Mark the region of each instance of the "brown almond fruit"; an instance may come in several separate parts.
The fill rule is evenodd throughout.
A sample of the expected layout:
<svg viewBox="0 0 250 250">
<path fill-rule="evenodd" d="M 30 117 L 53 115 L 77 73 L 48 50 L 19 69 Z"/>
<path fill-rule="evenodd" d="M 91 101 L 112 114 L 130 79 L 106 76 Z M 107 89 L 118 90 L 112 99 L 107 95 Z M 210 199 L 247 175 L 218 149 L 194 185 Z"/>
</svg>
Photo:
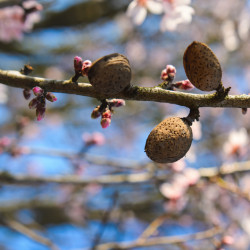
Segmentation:
<svg viewBox="0 0 250 250">
<path fill-rule="evenodd" d="M 100 58 L 93 63 L 88 72 L 89 81 L 96 90 L 97 91 L 103 94 L 110 96 L 114 95 L 122 91 L 127 87 L 130 86 L 131 78 L 131 68 L 128 59 L 124 55 L 117 53 L 107 55 Z"/>
<path fill-rule="evenodd" d="M 145 151 L 148 157 L 153 161 L 160 163 L 171 163 L 176 161 L 180 159 L 185 156 L 189 149 L 191 145 L 193 137 L 191 128 L 185 120 L 185 119 L 177 117 L 171 117 L 167 118 L 160 123 L 152 130 L 147 139 L 145 147 Z"/>
<path fill-rule="evenodd" d="M 200 42 L 194 41 L 187 48 L 184 54 L 183 59 L 183 63 L 186 74 L 191 83 L 197 88 L 203 91 L 211 91 L 217 89 L 221 83 L 222 75 L 222 71 L 221 66 L 217 58 L 211 49 L 205 44 Z"/>
</svg>

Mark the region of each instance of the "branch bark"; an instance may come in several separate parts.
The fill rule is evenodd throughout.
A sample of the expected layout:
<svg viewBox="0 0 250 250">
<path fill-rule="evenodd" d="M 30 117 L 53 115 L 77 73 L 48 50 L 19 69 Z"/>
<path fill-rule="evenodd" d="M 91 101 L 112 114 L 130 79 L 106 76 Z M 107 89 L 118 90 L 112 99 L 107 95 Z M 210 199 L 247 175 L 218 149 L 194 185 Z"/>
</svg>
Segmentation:
<svg viewBox="0 0 250 250">
<path fill-rule="evenodd" d="M 237 108 L 250 108 L 250 95 L 230 95 L 225 98 L 225 100 L 221 101 L 216 100 L 215 93 L 211 94 L 192 94 L 166 90 L 154 87 L 143 87 L 131 86 L 130 88 L 114 96 L 109 96 L 109 98 L 121 98 L 126 100 L 147 101 L 170 103 L 188 107 L 214 107 Z M 95 91 L 91 84 L 85 83 L 74 83 L 69 80 L 61 81 L 35 77 L 26 76 L 17 71 L 12 71 L 0 70 L 0 83 L 13 87 L 30 89 L 36 86 L 40 86 L 48 91 L 64 93 L 73 94 L 91 97 L 99 99 L 104 99 L 108 97 Z"/>
</svg>

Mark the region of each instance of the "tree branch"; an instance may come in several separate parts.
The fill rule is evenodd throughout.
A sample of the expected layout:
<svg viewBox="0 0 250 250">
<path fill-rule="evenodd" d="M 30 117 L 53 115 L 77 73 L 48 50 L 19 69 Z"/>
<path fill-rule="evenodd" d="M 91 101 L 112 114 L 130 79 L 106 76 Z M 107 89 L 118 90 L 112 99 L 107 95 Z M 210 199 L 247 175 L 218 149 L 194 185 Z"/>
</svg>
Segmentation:
<svg viewBox="0 0 250 250">
<path fill-rule="evenodd" d="M 105 175 L 94 177 L 84 179 L 78 176 L 72 176 L 46 177 L 39 177 L 23 175 L 13 175 L 3 170 L 0 174 L 0 184 L 28 185 L 37 184 L 55 183 L 58 184 L 70 184 L 84 186 L 93 183 L 97 183 L 101 185 L 108 185 L 121 184 L 125 183 L 134 184 L 143 183 L 151 181 L 155 181 L 155 179 L 165 181 L 169 174 L 164 174 L 156 175 L 150 172 L 146 172 L 127 174 L 119 174 Z M 250 161 L 246 161 L 248 162 L 234 163 L 230 165 L 226 165 L 221 168 L 215 167 L 207 168 L 203 168 L 197 169 L 202 177 L 207 178 L 220 175 L 232 174 L 236 172 L 249 171 L 250 169 Z"/>
<path fill-rule="evenodd" d="M 108 96 L 111 97 L 120 98 L 128 100 L 146 101 L 163 102 L 189 107 L 220 107 L 243 108 L 250 108 L 250 95 L 230 95 L 225 98 L 225 100 L 221 101 L 216 100 L 216 94 L 192 94 L 166 90 L 154 87 L 143 87 L 131 86 L 130 88 L 114 96 Z M 97 93 L 91 85 L 87 83 L 74 83 L 69 80 L 64 81 L 52 80 L 43 78 L 26 76 L 17 71 L 12 71 L 0 70 L 0 82 L 6 85 L 18 88 L 25 88 L 30 89 L 36 86 L 44 88 L 48 91 L 72 94 L 87 96 L 99 99 L 104 99 L 108 97 L 98 93 Z"/>
<path fill-rule="evenodd" d="M 192 240 L 197 240 L 208 239 L 213 237 L 219 234 L 223 233 L 223 229 L 219 227 L 215 227 L 208 230 L 200 232 L 193 234 L 178 236 L 160 237 L 156 237 L 143 240 L 138 240 L 130 242 L 121 243 L 113 242 L 102 244 L 96 247 L 97 250 L 102 250 L 121 249 L 127 249 L 143 247 L 155 246 L 160 245 L 175 244 Z"/>
<path fill-rule="evenodd" d="M 8 227 L 20 233 L 37 242 L 48 247 L 52 250 L 59 250 L 59 248 L 55 245 L 48 239 L 38 234 L 24 225 L 20 223 L 17 221 L 10 219 L 3 219 L 4 224 Z"/>
</svg>

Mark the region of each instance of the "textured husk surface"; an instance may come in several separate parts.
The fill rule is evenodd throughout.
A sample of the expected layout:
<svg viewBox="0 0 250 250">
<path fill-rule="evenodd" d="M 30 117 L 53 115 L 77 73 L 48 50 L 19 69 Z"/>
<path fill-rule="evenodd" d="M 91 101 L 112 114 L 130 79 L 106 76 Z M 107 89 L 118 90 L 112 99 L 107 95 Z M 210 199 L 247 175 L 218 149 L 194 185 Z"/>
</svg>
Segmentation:
<svg viewBox="0 0 250 250">
<path fill-rule="evenodd" d="M 128 60 L 125 56 L 118 53 L 107 55 L 95 61 L 90 68 L 88 74 L 89 81 L 95 89 L 99 92 L 103 94 L 110 95 L 114 95 L 122 91 L 130 85 L 131 79 L 131 70 L 130 65 Z"/>
<path fill-rule="evenodd" d="M 206 44 L 195 41 L 189 45 L 186 50 L 183 57 L 183 63 L 186 74 L 191 83 L 197 88 L 203 91 L 209 91 L 216 90 L 221 82 L 222 75 L 222 71 L 221 66 L 217 58 L 213 52 Z"/>
<path fill-rule="evenodd" d="M 191 145 L 193 136 L 191 127 L 186 123 L 184 119 L 176 117 L 171 117 L 164 120 L 160 123 L 152 130 L 147 139 L 145 147 L 145 151 L 148 157 L 152 160 L 159 163 L 171 163 L 176 161 L 182 158 L 186 154 L 189 149 Z"/>
</svg>

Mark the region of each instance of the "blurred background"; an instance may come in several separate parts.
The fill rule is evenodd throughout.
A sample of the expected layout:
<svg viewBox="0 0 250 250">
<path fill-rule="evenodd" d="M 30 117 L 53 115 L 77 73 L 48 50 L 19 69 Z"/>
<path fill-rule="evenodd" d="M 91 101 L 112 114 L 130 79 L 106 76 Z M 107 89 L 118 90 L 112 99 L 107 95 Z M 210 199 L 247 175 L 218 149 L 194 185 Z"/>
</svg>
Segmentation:
<svg viewBox="0 0 250 250">
<path fill-rule="evenodd" d="M 249 149 L 250 113 L 240 109 L 201 108 L 200 122 L 193 123 L 194 140 L 187 156 L 175 163 L 166 165 L 153 164 L 147 157 L 144 151 L 145 142 L 150 131 L 163 119 L 170 116 L 185 116 L 190 112 L 187 108 L 165 103 L 126 101 L 126 106 L 115 109 L 110 128 L 102 129 L 99 119 L 91 119 L 91 112 L 99 103 L 96 99 L 74 95 L 55 93 L 58 100 L 53 103 L 48 103 L 45 118 L 41 121 L 36 121 L 35 111 L 28 108 L 29 101 L 25 100 L 21 89 L 8 87 L 0 83 L 0 167 L 2 179 L 7 174 L 44 178 L 44 183 L 26 182 L 22 185 L 12 182 L 0 186 L 0 250 L 95 249 L 101 243 L 135 241 L 154 220 L 161 221 L 148 237 L 182 235 L 199 232 L 218 225 L 225 228 L 224 233 L 211 239 L 159 246 L 143 247 L 139 249 L 250 249 L 250 207 L 249 203 L 250 163 Z M 46 0 L 36 1 L 0 0 L 0 69 L 19 70 L 27 63 L 35 69 L 30 75 L 60 80 L 70 78 L 74 75 L 73 58 L 77 56 L 93 61 L 101 56 L 116 52 L 126 55 L 131 63 L 133 85 L 152 87 L 161 83 L 161 72 L 169 63 L 177 68 L 176 81 L 185 80 L 186 76 L 182 64 L 182 56 L 187 46 L 194 40 L 208 44 L 217 56 L 223 68 L 223 82 L 225 87 L 232 87 L 230 94 L 250 94 L 250 49 L 249 39 L 250 17 L 250 1 L 217 0 L 203 1 L 165 1 L 161 13 L 156 14 L 146 1 L 114 0 Z M 204 177 L 199 169 L 226 166 L 246 165 L 246 171 L 229 174 L 213 179 Z M 50 183 L 51 177 L 66 178 L 65 184 Z M 182 177 L 189 183 L 179 190 L 174 189 Z M 83 185 L 71 184 L 70 178 L 86 180 Z M 30 231 L 42 237 L 46 242 L 30 236 Z M 22 26 L 18 26 L 14 21 L 23 15 Z M 134 176 L 135 182 L 128 181 L 120 176 Z M 139 174 L 150 175 L 145 181 L 140 181 Z M 136 15 L 143 19 L 141 23 L 134 21 Z M 191 89 L 189 93 L 202 93 L 196 89 Z M 88 78 L 80 78 L 79 82 L 88 82 Z M 230 243 L 224 243 L 225 237 L 229 237 Z M 139 13 L 147 11 L 145 18 Z M 102 181 L 105 174 L 107 182 Z M 232 185 L 237 189 L 230 189 Z"/>
</svg>

